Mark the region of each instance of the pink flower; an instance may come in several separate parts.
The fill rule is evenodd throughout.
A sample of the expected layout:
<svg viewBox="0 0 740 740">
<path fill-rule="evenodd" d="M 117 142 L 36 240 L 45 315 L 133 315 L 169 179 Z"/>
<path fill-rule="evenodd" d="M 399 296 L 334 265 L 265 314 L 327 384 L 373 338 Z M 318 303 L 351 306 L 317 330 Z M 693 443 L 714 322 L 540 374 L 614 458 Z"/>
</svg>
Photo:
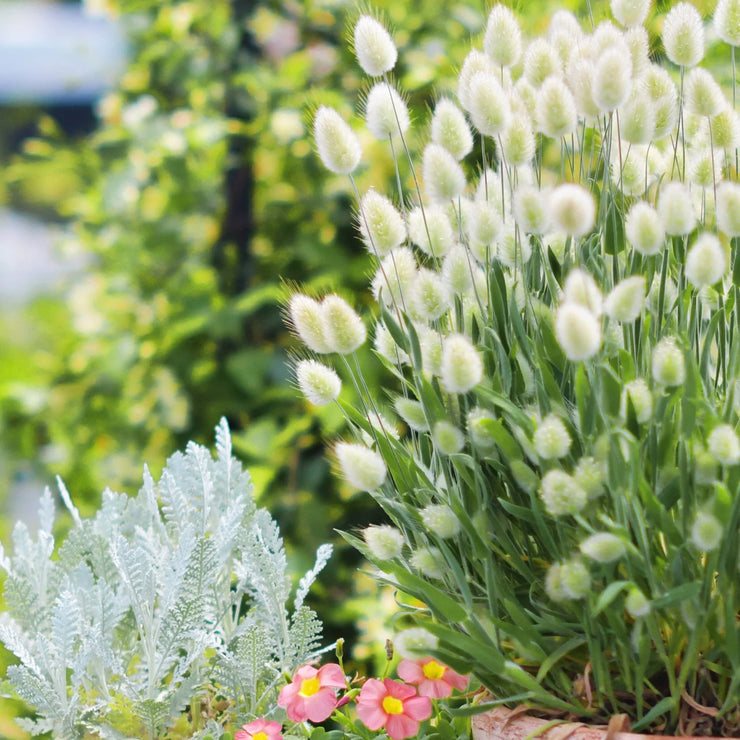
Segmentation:
<svg viewBox="0 0 740 740">
<path fill-rule="evenodd" d="M 327 664 L 318 669 L 306 664 L 298 669 L 291 683 L 283 687 L 278 698 L 278 705 L 286 708 L 288 717 L 291 721 L 300 722 L 308 720 L 312 722 L 321 722 L 327 719 L 336 707 L 338 702 L 335 689 L 346 688 L 346 679 L 339 665 L 335 664 Z"/>
<path fill-rule="evenodd" d="M 469 678 L 458 673 L 447 666 L 431 658 L 414 661 L 405 659 L 400 662 L 397 669 L 399 677 L 407 682 L 418 686 L 418 693 L 422 696 L 427 696 L 431 698 L 446 698 L 450 696 L 453 688 L 463 691 L 467 686 Z"/>
<path fill-rule="evenodd" d="M 243 725 L 242 728 L 235 733 L 234 740 L 283 740 L 281 733 L 282 727 L 280 723 L 274 721 L 270 721 L 260 718 L 250 723 Z"/>
<path fill-rule="evenodd" d="M 357 711 L 359 719 L 371 730 L 377 730 L 383 727 L 391 740 L 403 740 L 417 734 L 420 722 L 429 718 L 432 710 L 431 701 L 428 697 L 418 695 L 415 688 L 387 678 L 383 681 L 371 678 L 366 681 L 357 699 Z"/>
</svg>

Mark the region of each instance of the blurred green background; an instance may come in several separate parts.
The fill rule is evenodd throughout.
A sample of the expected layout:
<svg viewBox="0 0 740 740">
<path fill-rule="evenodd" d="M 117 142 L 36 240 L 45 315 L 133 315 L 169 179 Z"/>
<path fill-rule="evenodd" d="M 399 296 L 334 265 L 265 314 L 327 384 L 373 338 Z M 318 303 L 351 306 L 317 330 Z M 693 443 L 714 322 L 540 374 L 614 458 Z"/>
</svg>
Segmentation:
<svg viewBox="0 0 740 740">
<path fill-rule="evenodd" d="M 333 105 L 360 130 L 359 100 L 368 83 L 349 50 L 348 38 L 359 8 L 346 0 L 263 2 L 241 0 L 89 0 L 87 7 L 114 21 L 129 46 L 125 70 L 114 86 L 71 126 L 66 112 L 35 103 L 5 103 L 0 121 L 0 205 L 55 227 L 55 256 L 62 279 L 25 301 L 0 302 L 0 534 L 6 542 L 16 514 L 27 515 L 44 486 L 60 474 L 80 509 L 92 511 L 103 489 L 136 491 L 145 461 L 156 476 L 167 457 L 191 439 L 210 445 L 220 416 L 228 417 L 238 455 L 252 473 L 260 501 L 277 517 L 297 571 L 310 567 L 316 547 L 325 540 L 337 544 L 337 554 L 314 592 L 314 605 L 326 623 L 328 639 L 345 636 L 358 664 L 369 660 L 394 604 L 357 576 L 358 556 L 340 545 L 333 528 L 350 529 L 381 520 L 369 497 L 346 490 L 331 474 L 324 443 L 343 431 L 338 411 L 308 407 L 293 386 L 289 358 L 298 348 L 281 318 L 286 286 L 298 282 L 310 291 L 336 290 L 369 305 L 367 278 L 372 266 L 355 233 L 349 183 L 324 171 L 309 139 L 311 110 L 320 103 Z M 400 54 L 394 78 L 416 114 L 411 149 L 422 146 L 430 106 L 441 93 L 455 91 L 455 72 L 484 27 L 488 3 L 427 0 L 377 0 L 373 5 L 392 29 Z M 363 134 L 364 158 L 358 181 L 360 191 L 390 182 L 393 166 L 386 147 Z M 523 0 L 514 4 L 528 33 L 544 32 L 553 9 L 566 6 L 586 18 L 586 1 Z M 17 710 L 9 704 L 0 720 L 0 737 L 23 737 L 6 717 Z M 591 3 L 597 20 L 608 15 L 608 0 Z M 378 372 L 368 350 L 361 359 L 366 374 Z"/>
</svg>

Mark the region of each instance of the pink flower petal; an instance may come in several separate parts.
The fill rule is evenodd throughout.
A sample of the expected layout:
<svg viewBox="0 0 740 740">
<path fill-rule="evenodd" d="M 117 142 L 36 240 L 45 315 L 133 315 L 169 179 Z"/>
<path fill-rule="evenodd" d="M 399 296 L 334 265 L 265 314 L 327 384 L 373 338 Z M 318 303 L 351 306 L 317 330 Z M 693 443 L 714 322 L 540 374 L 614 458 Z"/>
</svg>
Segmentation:
<svg viewBox="0 0 740 740">
<path fill-rule="evenodd" d="M 300 684 L 304 680 L 313 678 L 317 675 L 318 671 L 315 667 L 308 665 L 304 665 L 299 668 L 294 675 L 293 682 Z"/>
<path fill-rule="evenodd" d="M 418 686 L 418 692 L 420 696 L 424 696 L 436 699 L 441 698 L 446 698 L 450 696 L 452 692 L 452 687 L 442 679 L 432 680 L 434 679 L 424 679 Z"/>
<path fill-rule="evenodd" d="M 293 682 L 288 684 L 281 689 L 278 699 L 278 706 L 285 707 L 293 701 L 294 697 L 298 694 L 300 687 L 300 683 Z"/>
<path fill-rule="evenodd" d="M 415 696 L 404 700 L 404 714 L 417 721 L 422 721 L 427 719 L 431 716 L 432 708 L 431 700 L 425 696 Z"/>
<path fill-rule="evenodd" d="M 251 735 L 247 732 L 243 730 L 239 730 L 235 733 L 234 738 L 234 740 L 249 740 L 251 739 Z"/>
<path fill-rule="evenodd" d="M 327 719 L 333 712 L 337 704 L 337 699 L 333 689 L 327 688 L 325 689 L 320 689 L 317 693 L 306 699 L 306 704 L 308 719 L 312 722 L 321 722 Z"/>
<path fill-rule="evenodd" d="M 415 721 L 405 714 L 389 715 L 385 728 L 388 735 L 392 740 L 403 740 L 417 734 L 419 727 L 419 722 Z"/>
<path fill-rule="evenodd" d="M 416 684 L 420 683 L 425 680 L 421 663 L 417 661 L 402 659 L 398 665 L 397 670 L 398 676 L 405 681 L 409 683 Z"/>
<path fill-rule="evenodd" d="M 289 719 L 294 722 L 302 722 L 308 720 L 308 710 L 306 698 L 297 693 L 292 700 L 286 707 L 287 714 Z"/>
<path fill-rule="evenodd" d="M 417 694 L 416 688 L 393 680 L 388 678 L 384 679 L 384 686 L 389 696 L 403 700 L 413 696 Z"/>
<path fill-rule="evenodd" d="M 357 710 L 357 714 L 359 718 L 369 729 L 374 731 L 380 729 L 385 723 L 388 716 L 386 712 L 378 705 L 370 702 L 361 703 L 358 698 Z"/>
<path fill-rule="evenodd" d="M 364 683 L 357 702 L 366 701 L 379 703 L 389 694 L 383 682 L 374 678 L 370 678 Z"/>
<path fill-rule="evenodd" d="M 338 664 L 329 663 L 321 667 L 318 672 L 318 678 L 322 687 L 342 688 L 346 688 L 346 680 L 341 668 Z"/>
</svg>

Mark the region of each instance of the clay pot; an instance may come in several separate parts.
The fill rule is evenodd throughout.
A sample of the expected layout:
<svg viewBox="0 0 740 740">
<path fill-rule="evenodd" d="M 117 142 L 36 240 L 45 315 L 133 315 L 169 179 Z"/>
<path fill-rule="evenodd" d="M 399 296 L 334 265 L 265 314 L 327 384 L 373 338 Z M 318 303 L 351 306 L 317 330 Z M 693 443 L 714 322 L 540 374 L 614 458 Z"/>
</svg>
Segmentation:
<svg viewBox="0 0 740 740">
<path fill-rule="evenodd" d="M 549 720 L 527 715 L 520 709 L 511 710 L 501 707 L 472 717 L 472 728 L 473 740 L 561 740 L 651 740 L 708 740 L 707 738 L 645 735 L 628 732 L 629 726 L 626 715 L 615 715 L 607 726 L 600 726 L 556 720 Z"/>
</svg>

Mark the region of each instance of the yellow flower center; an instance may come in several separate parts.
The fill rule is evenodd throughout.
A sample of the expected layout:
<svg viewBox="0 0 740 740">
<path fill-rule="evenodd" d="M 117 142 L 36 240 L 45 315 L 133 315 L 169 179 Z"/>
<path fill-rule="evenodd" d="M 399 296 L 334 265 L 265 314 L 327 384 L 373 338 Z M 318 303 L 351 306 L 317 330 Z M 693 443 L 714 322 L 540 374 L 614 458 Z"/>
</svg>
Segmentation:
<svg viewBox="0 0 740 740">
<path fill-rule="evenodd" d="M 268 740 L 268 736 L 265 732 L 261 731 L 252 735 L 252 740 Z"/>
<path fill-rule="evenodd" d="M 423 666 L 422 670 L 425 677 L 429 679 L 436 680 L 441 679 L 444 675 L 446 667 L 433 660 L 431 660 Z"/>
<path fill-rule="evenodd" d="M 320 687 L 320 683 L 319 678 L 315 676 L 309 679 L 304 679 L 301 684 L 300 694 L 305 697 L 309 697 L 315 695 L 319 691 Z"/>
<path fill-rule="evenodd" d="M 382 706 L 385 711 L 391 715 L 395 715 L 403 713 L 403 703 L 401 700 L 391 696 L 386 696 L 382 702 Z"/>
</svg>

